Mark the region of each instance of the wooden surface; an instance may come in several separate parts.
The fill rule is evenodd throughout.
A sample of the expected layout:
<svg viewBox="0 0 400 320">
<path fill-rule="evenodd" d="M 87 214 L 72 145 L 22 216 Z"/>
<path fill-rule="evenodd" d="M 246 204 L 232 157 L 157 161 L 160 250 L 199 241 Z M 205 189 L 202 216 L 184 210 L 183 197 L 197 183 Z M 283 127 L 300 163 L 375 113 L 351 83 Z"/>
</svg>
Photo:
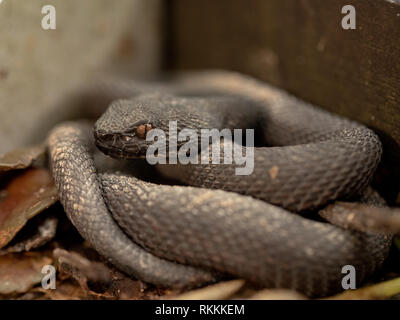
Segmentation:
<svg viewBox="0 0 400 320">
<path fill-rule="evenodd" d="M 400 189 L 400 1 L 372 0 L 267 0 L 184 0 L 170 0 L 168 8 L 169 16 L 166 60 L 168 68 L 179 69 L 218 68 L 230 69 L 247 73 L 281 87 L 302 98 L 337 113 L 360 121 L 376 130 L 383 141 L 385 147 L 384 160 L 375 183 L 390 201 L 400 201 L 399 193 Z M 357 30 L 344 30 L 341 26 L 343 5 L 351 4 L 356 8 Z"/>
</svg>

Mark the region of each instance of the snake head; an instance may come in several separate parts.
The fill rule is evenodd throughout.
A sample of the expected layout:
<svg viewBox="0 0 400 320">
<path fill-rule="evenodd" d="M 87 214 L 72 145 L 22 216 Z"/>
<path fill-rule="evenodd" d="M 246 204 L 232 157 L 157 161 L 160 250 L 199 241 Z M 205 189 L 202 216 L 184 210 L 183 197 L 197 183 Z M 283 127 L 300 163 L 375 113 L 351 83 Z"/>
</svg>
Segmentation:
<svg viewBox="0 0 400 320">
<path fill-rule="evenodd" d="M 156 93 L 138 95 L 130 100 L 117 100 L 111 103 L 107 110 L 97 121 L 94 127 L 94 134 L 97 147 L 106 154 L 116 158 L 122 158 L 126 159 L 137 158 L 142 158 L 146 156 L 147 149 L 154 143 L 155 139 L 146 139 L 149 132 L 155 129 L 159 129 L 168 137 L 171 122 L 176 122 L 178 133 L 185 128 L 196 130 L 200 128 L 220 128 L 221 118 L 215 115 L 215 112 L 206 109 L 210 105 L 217 109 L 224 107 L 229 107 L 234 101 L 228 97 L 209 97 L 206 104 L 204 98 L 179 96 L 170 94 Z"/>
<path fill-rule="evenodd" d="M 168 127 L 168 123 L 169 117 L 166 116 L 165 110 L 169 108 L 167 102 L 171 97 L 156 93 L 157 94 L 146 94 L 138 96 L 129 100 L 117 100 L 111 103 L 107 110 L 95 123 L 94 130 L 95 143 L 102 152 L 113 157 L 126 159 L 135 158 L 141 158 L 145 157 L 147 149 L 154 141 L 147 141 L 146 138 L 148 132 L 156 128 L 163 129 Z"/>
</svg>

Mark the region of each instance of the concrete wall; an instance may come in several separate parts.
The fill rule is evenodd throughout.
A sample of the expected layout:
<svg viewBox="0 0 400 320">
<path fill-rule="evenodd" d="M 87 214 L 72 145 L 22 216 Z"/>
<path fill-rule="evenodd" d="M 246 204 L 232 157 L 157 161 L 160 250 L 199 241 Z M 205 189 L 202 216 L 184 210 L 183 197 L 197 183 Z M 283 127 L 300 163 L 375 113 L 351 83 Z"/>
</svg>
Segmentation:
<svg viewBox="0 0 400 320">
<path fill-rule="evenodd" d="M 34 135 L 35 122 L 44 114 L 53 108 L 56 102 L 71 88 L 78 86 L 91 77 L 94 72 L 106 69 L 112 69 L 129 73 L 151 73 L 159 68 L 161 2 L 157 0 L 67 0 L 2 0 L 0 6 L 0 153 L 4 152 L 24 144 L 29 136 Z M 43 30 L 41 23 L 44 16 L 41 12 L 43 5 L 53 5 L 56 9 L 56 30 Z"/>
</svg>

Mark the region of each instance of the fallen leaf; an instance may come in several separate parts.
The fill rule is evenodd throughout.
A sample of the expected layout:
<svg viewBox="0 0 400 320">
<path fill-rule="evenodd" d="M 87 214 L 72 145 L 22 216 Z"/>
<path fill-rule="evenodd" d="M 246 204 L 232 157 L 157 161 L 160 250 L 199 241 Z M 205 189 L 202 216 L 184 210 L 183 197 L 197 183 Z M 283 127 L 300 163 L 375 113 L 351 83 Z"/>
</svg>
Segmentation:
<svg viewBox="0 0 400 320">
<path fill-rule="evenodd" d="M 348 290 L 344 292 L 334 296 L 326 298 L 328 300 L 368 300 L 387 299 L 393 296 L 400 294 L 400 277 L 394 279 L 354 290 Z"/>
<path fill-rule="evenodd" d="M 53 256 L 57 259 L 59 268 L 60 271 L 69 275 L 75 279 L 81 286 L 84 290 L 89 291 L 88 283 L 89 281 L 99 286 L 103 286 L 108 287 L 111 281 L 111 277 L 109 269 L 101 262 L 93 261 L 88 260 L 87 258 L 75 252 L 71 252 L 58 248 L 53 251 Z"/>
<path fill-rule="evenodd" d="M 30 166 L 35 161 L 42 157 L 44 157 L 46 153 L 46 149 L 45 144 L 34 146 L 23 148 L 17 149 L 5 154 L 0 155 L 0 172 L 3 172 L 11 170 L 20 169 L 24 169 Z"/>
<path fill-rule="evenodd" d="M 172 298 L 175 300 L 216 300 L 227 299 L 240 290 L 244 286 L 245 282 L 244 280 L 234 280 L 230 281 L 222 282 L 212 285 L 203 288 L 190 291 L 182 294 Z"/>
<path fill-rule="evenodd" d="M 87 299 L 87 295 L 85 291 L 77 284 L 66 281 L 62 282 L 57 281 L 56 290 L 51 290 L 45 289 L 40 286 L 34 287 L 26 293 L 22 295 L 17 298 L 19 300 L 72 300 Z"/>
<path fill-rule="evenodd" d="M 297 292 L 292 290 L 282 289 L 265 289 L 259 291 L 252 295 L 249 299 L 256 300 L 306 300 L 309 299 L 305 296 Z"/>
<path fill-rule="evenodd" d="M 42 254 L 34 253 L 30 253 L 28 254 L 14 254 L 0 257 L 0 294 L 7 295 L 18 293 L 25 293 L 36 284 L 40 283 L 43 277 L 42 270 L 43 266 L 48 265 L 52 263 L 52 259 Z"/>
<path fill-rule="evenodd" d="M 43 219 L 31 219 L 30 224 L 34 223 L 34 227 L 33 234 L 28 233 L 28 237 L 27 238 L 26 233 L 22 231 L 24 238 L 20 239 L 18 236 L 14 238 L 12 242 L 8 244 L 4 249 L 0 249 L 0 255 L 11 253 L 16 253 L 26 251 L 31 251 L 32 249 L 36 249 L 42 246 L 47 243 L 55 237 L 58 223 L 58 219 L 55 215 L 45 216 Z M 43 218 L 40 215 L 39 218 Z M 24 228 L 25 231 L 28 228 Z M 21 235 L 21 231 L 20 233 L 17 235 Z"/>
<path fill-rule="evenodd" d="M 9 182 L 5 189 L 1 191 L 2 195 L 0 198 L 0 249 L 9 243 L 27 222 L 27 221 L 53 204 L 58 200 L 57 190 L 49 171 L 43 168 L 33 168 L 25 171 L 18 175 Z"/>
</svg>

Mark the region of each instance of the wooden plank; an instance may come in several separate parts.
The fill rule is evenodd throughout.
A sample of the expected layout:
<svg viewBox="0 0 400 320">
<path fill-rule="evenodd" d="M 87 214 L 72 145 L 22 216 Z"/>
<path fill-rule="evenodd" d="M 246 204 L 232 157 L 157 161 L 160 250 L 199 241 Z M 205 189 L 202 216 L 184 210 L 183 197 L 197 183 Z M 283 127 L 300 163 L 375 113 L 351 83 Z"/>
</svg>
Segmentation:
<svg viewBox="0 0 400 320">
<path fill-rule="evenodd" d="M 175 69 L 220 68 L 231 69 L 250 74 L 281 87 L 302 98 L 337 113 L 357 120 L 373 128 L 380 134 L 385 146 L 384 160 L 377 178 L 377 186 L 391 201 L 400 200 L 400 5 L 400 1 L 374 0 L 295 0 L 202 0 L 171 0 L 169 4 L 169 30 L 167 60 L 169 67 Z M 343 6 L 349 4 L 356 8 L 357 30 L 344 30 L 340 24 L 344 16 L 341 12 Z"/>
</svg>

